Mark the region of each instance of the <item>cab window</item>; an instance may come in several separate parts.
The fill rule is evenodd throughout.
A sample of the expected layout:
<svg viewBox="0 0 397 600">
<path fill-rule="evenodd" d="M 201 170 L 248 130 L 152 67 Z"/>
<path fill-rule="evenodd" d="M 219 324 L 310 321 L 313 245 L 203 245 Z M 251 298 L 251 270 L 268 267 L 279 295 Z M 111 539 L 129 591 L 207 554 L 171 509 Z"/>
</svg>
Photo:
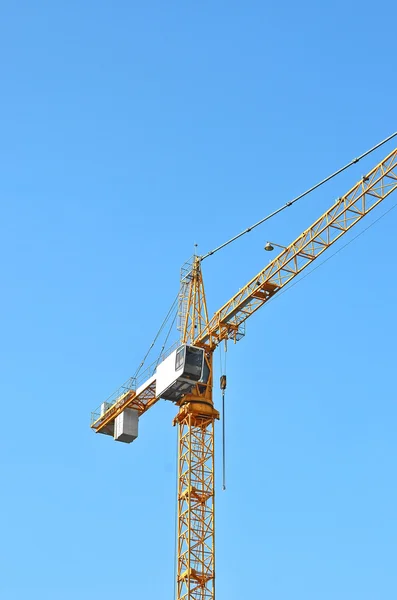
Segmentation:
<svg viewBox="0 0 397 600">
<path fill-rule="evenodd" d="M 185 346 L 181 346 L 177 351 L 176 354 L 175 365 L 175 369 L 176 371 L 182 368 L 184 364 L 185 350 Z"/>
<path fill-rule="evenodd" d="M 203 366 L 203 350 L 200 348 L 191 347 L 188 346 L 186 350 L 186 355 L 185 366 L 183 375 L 187 378 L 198 382 L 201 377 Z"/>
</svg>

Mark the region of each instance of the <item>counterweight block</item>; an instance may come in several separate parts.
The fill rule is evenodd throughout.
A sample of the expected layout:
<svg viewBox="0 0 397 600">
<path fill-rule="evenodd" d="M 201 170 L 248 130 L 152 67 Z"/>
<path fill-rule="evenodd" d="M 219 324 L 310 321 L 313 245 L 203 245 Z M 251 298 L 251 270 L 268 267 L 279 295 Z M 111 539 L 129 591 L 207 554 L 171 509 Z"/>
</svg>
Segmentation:
<svg viewBox="0 0 397 600">
<path fill-rule="evenodd" d="M 136 409 L 126 408 L 123 412 L 116 417 L 114 424 L 114 439 L 119 442 L 130 443 L 134 441 L 138 436 L 138 421 L 139 413 Z"/>
</svg>

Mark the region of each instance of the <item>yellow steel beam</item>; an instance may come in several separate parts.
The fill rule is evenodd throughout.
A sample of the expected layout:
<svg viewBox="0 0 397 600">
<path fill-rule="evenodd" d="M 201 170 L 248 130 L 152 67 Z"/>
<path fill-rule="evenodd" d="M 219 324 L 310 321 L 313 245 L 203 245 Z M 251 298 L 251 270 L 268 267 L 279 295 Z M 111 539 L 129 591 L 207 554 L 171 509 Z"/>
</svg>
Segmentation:
<svg viewBox="0 0 397 600">
<path fill-rule="evenodd" d="M 181 343 L 189 343 L 208 326 L 208 314 L 201 270 L 201 262 L 199 257 L 195 256 L 193 262 L 191 270 L 187 277 L 189 278 L 189 285 L 185 284 L 186 279 L 182 282 L 181 291 L 181 300 L 185 308 L 181 311 L 184 315 L 184 324 L 181 333 Z"/>
<path fill-rule="evenodd" d="M 137 395 L 135 390 L 130 390 L 121 395 L 110 408 L 91 424 L 91 428 L 95 430 L 98 433 L 102 431 L 120 414 L 127 408 L 133 408 L 139 411 L 140 416 L 158 401 L 155 395 L 155 387 L 156 383 L 154 379 L 142 390 Z"/>
<path fill-rule="evenodd" d="M 231 338 L 237 339 L 236 333 L 243 322 L 302 271 L 397 188 L 397 148 L 365 176 L 345 195 L 337 200 L 333 206 L 329 209 L 261 271 L 220 309 L 216 312 L 203 332 L 195 337 L 194 344 L 199 345 L 208 344 L 214 348 L 222 339 Z"/>
<path fill-rule="evenodd" d="M 215 600 L 215 579 L 214 504 L 215 491 L 214 480 L 214 421 L 220 417 L 218 411 L 213 407 L 212 392 L 212 352 L 205 354 L 210 375 L 206 384 L 196 386 L 194 393 L 186 396 L 180 401 L 180 410 L 174 421 L 178 428 L 178 512 L 176 600 Z"/>
</svg>

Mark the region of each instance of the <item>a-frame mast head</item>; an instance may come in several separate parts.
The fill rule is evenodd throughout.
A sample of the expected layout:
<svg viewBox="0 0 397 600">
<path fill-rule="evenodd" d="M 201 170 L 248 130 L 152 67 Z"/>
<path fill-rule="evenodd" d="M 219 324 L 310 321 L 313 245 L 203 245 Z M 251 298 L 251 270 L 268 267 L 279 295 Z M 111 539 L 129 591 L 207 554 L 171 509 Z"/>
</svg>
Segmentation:
<svg viewBox="0 0 397 600">
<path fill-rule="evenodd" d="M 201 268 L 201 257 L 194 255 L 188 262 L 184 264 L 181 270 L 181 278 L 179 299 L 178 320 L 178 328 L 180 332 L 180 342 L 186 344 L 192 344 L 194 339 L 202 333 L 203 333 L 208 324 L 208 315 L 204 287 Z"/>
</svg>

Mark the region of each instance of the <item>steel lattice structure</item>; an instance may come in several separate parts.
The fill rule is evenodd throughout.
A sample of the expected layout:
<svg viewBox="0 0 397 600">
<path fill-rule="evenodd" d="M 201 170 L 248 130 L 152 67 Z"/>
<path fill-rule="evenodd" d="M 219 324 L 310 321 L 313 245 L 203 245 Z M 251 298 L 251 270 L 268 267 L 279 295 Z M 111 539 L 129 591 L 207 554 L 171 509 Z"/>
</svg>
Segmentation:
<svg viewBox="0 0 397 600">
<path fill-rule="evenodd" d="M 214 597 L 214 438 L 214 416 L 199 416 L 187 411 L 178 417 L 179 437 L 178 476 L 178 518 L 177 551 L 178 571 L 177 582 L 179 599 L 209 600 Z"/>
<path fill-rule="evenodd" d="M 180 404 L 179 412 L 174 421 L 178 428 L 178 489 L 177 578 L 178 600 L 213 600 L 215 583 L 214 504 L 215 489 L 214 474 L 214 421 L 220 417 L 218 411 L 213 407 L 212 394 L 212 353 L 207 349 L 205 358 L 209 376 L 206 385 L 197 385 L 193 393 L 184 397 Z"/>
<path fill-rule="evenodd" d="M 208 376 L 206 382 L 197 384 L 192 392 L 177 402 L 179 411 L 173 422 L 178 428 L 179 451 L 178 456 L 178 524 L 176 600 L 215 600 L 215 538 L 214 515 L 215 490 L 214 467 L 214 424 L 219 415 L 213 404 L 213 377 L 212 364 L 213 352 L 221 341 L 227 339 L 239 340 L 243 334 L 243 326 L 246 320 L 380 203 L 397 189 L 397 148 L 358 182 L 348 193 L 341 197 L 317 220 L 250 281 L 208 320 L 200 257 L 196 257 L 182 272 L 179 309 L 181 342 L 204 348 Z M 127 408 L 134 408 L 141 416 L 160 399 L 156 395 L 156 373 L 155 368 L 141 386 L 131 379 L 109 399 L 105 408 L 94 413 L 91 426 L 97 432 L 110 433 L 113 421 Z"/>
<path fill-rule="evenodd" d="M 397 148 L 357 183 L 348 193 L 336 200 L 335 204 L 331 207 L 236 294 L 220 309 L 213 316 L 203 334 L 196 337 L 194 343 L 216 345 L 223 339 L 234 338 L 242 323 L 262 306 L 278 291 L 284 287 L 310 264 L 397 188 Z"/>
</svg>

